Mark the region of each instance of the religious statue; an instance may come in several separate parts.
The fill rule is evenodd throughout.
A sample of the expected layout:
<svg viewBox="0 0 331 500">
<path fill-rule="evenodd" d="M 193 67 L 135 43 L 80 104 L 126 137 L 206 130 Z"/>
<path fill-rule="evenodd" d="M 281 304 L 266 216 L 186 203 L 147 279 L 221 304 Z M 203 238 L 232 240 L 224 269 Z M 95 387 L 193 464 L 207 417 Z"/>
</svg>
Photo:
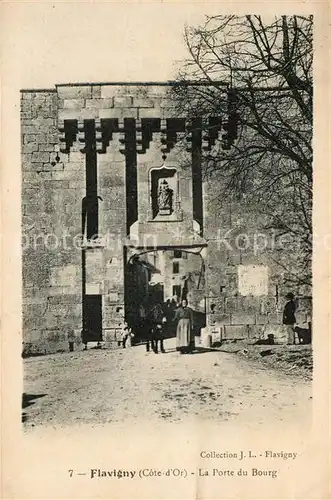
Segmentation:
<svg viewBox="0 0 331 500">
<path fill-rule="evenodd" d="M 171 189 L 168 183 L 164 178 L 160 183 L 158 193 L 158 211 L 160 215 L 169 215 L 172 213 L 173 209 L 173 189 Z"/>
</svg>

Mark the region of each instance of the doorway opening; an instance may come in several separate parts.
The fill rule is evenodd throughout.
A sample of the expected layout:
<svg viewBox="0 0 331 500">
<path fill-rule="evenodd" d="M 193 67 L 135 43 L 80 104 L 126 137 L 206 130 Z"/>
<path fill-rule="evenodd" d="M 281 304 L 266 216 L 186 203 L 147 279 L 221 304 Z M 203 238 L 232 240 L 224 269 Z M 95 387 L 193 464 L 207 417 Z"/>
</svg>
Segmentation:
<svg viewBox="0 0 331 500">
<path fill-rule="evenodd" d="M 169 248 L 139 252 L 129 258 L 125 269 L 125 316 L 128 323 L 139 336 L 144 335 L 142 326 L 151 309 L 157 304 L 161 305 L 166 316 L 170 314 L 169 307 L 172 314 L 182 299 L 186 298 L 194 312 L 195 322 L 195 328 L 198 335 L 205 322 L 206 313 L 205 308 L 205 269 L 204 262 L 200 254 L 195 253 L 180 249 Z"/>
<path fill-rule="evenodd" d="M 83 298 L 83 342 L 98 342 L 102 341 L 102 295 L 85 295 Z"/>
</svg>

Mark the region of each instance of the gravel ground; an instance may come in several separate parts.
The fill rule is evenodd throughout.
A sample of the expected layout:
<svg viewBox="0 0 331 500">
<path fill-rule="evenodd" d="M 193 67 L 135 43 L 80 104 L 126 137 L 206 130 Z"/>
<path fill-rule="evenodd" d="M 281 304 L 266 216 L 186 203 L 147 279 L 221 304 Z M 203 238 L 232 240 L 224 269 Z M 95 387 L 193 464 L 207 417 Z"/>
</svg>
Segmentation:
<svg viewBox="0 0 331 500">
<path fill-rule="evenodd" d="M 233 353 L 239 356 L 262 363 L 270 368 L 281 371 L 292 376 L 302 378 L 306 380 L 312 380 L 313 372 L 313 363 L 312 344 L 306 345 L 301 344 L 291 345 L 282 344 L 276 345 L 258 345 L 255 343 L 251 343 L 240 341 L 230 341 L 222 344 L 220 350 L 223 352 Z"/>
<path fill-rule="evenodd" d="M 312 400 L 312 390 L 310 381 L 274 369 L 266 364 L 233 353 L 201 349 L 192 355 L 181 355 L 175 351 L 175 339 L 169 339 L 165 341 L 166 354 L 146 353 L 144 346 L 116 350 L 94 349 L 24 359 L 24 380 L 23 419 L 26 430 L 42 426 L 60 427 L 81 424 L 101 425 L 115 422 L 160 421 L 174 422 L 193 421 L 198 418 L 220 422 L 228 421 L 257 426 L 274 421 L 309 423 Z"/>
</svg>

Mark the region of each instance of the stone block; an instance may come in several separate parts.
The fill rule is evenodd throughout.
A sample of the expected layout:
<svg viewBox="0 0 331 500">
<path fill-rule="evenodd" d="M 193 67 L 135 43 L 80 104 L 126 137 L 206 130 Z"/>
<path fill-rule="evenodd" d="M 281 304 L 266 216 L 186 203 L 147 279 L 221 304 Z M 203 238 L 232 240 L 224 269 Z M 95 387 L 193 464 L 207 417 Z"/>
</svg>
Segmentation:
<svg viewBox="0 0 331 500">
<path fill-rule="evenodd" d="M 92 98 L 101 98 L 101 86 L 99 85 L 92 85 Z"/>
<path fill-rule="evenodd" d="M 50 282 L 52 286 L 74 286 L 80 283 L 80 273 L 81 271 L 79 265 L 69 265 L 64 266 L 60 267 L 53 267 L 52 269 Z"/>
<path fill-rule="evenodd" d="M 175 108 L 177 107 L 177 103 L 173 100 L 167 99 L 162 99 L 160 103 L 160 108 L 167 108 L 165 109 Z"/>
<path fill-rule="evenodd" d="M 22 124 L 21 127 L 21 133 L 24 134 L 36 134 L 38 131 L 38 127 L 37 127 L 33 125 L 26 125 Z"/>
<path fill-rule="evenodd" d="M 39 303 L 35 304 L 23 304 L 23 329 L 26 331 L 30 329 L 33 329 L 46 327 L 47 323 L 47 307 L 46 303 Z"/>
<path fill-rule="evenodd" d="M 264 326 L 262 325 L 248 325 L 247 328 L 248 338 L 251 339 L 259 339 L 262 337 Z"/>
<path fill-rule="evenodd" d="M 22 100 L 21 98 L 20 104 L 20 108 L 21 112 L 27 111 L 31 111 L 32 107 L 32 104 L 30 100 Z"/>
<path fill-rule="evenodd" d="M 54 118 L 56 117 L 56 111 L 58 110 L 53 110 L 51 106 L 48 106 L 42 110 L 38 114 L 44 118 L 52 118 L 54 122 Z"/>
<path fill-rule="evenodd" d="M 43 152 L 54 152 L 54 145 L 52 144 L 48 144 L 44 143 L 46 144 L 39 144 L 38 147 L 38 151 Z"/>
<path fill-rule="evenodd" d="M 123 91 L 121 86 L 115 85 L 102 85 L 101 88 L 101 98 L 110 98 L 115 96 Z"/>
<path fill-rule="evenodd" d="M 270 324 L 281 324 L 282 322 L 282 314 L 274 313 L 271 313 L 267 314 L 267 323 Z"/>
<path fill-rule="evenodd" d="M 22 91 L 21 94 L 21 99 L 24 100 L 30 100 L 34 97 L 35 93 L 33 92 Z"/>
<path fill-rule="evenodd" d="M 138 108 L 138 115 L 139 119 L 146 118 L 162 118 L 165 116 L 164 115 L 159 108 Z"/>
<path fill-rule="evenodd" d="M 119 328 L 105 328 L 103 331 L 103 341 L 111 343 L 116 342 L 121 340 L 121 329 Z"/>
<path fill-rule="evenodd" d="M 69 166 L 71 163 L 79 163 L 83 165 L 84 165 L 84 155 L 80 152 L 73 151 L 69 153 L 69 160 L 70 160 L 67 165 Z"/>
<path fill-rule="evenodd" d="M 26 343 L 37 342 L 41 340 L 41 333 L 39 329 L 26 329 L 28 330 L 24 331 L 24 343 Z"/>
<path fill-rule="evenodd" d="M 83 198 L 85 195 L 85 179 L 81 178 L 83 179 L 77 180 L 69 180 L 69 188 L 72 189 L 79 190 L 83 190 L 82 192 L 80 191 L 81 198 Z"/>
<path fill-rule="evenodd" d="M 238 299 L 238 310 L 239 312 L 248 313 L 255 313 L 259 311 L 259 307 L 260 303 L 259 297 L 251 296 L 239 296 Z"/>
<path fill-rule="evenodd" d="M 166 85 L 153 85 L 147 87 L 147 92 L 148 96 L 153 96 L 161 98 L 164 98 L 167 94 L 169 91 L 169 87 Z"/>
<path fill-rule="evenodd" d="M 263 325 L 267 323 L 267 315 L 256 314 L 256 325 Z"/>
<path fill-rule="evenodd" d="M 59 134 L 56 130 L 46 133 L 38 133 L 37 136 L 37 142 L 38 144 L 42 144 L 44 143 L 48 145 L 51 144 L 58 144 L 59 142 Z"/>
<path fill-rule="evenodd" d="M 54 165 L 53 165 L 50 163 L 44 163 L 43 166 L 43 171 L 48 172 L 46 171 L 54 172 L 59 171 L 63 171 L 64 169 L 64 164 L 62 163 L 57 163 Z"/>
<path fill-rule="evenodd" d="M 64 99 L 63 102 L 63 109 L 80 109 L 84 107 L 85 105 L 85 100 L 83 99 Z"/>
<path fill-rule="evenodd" d="M 35 134 L 24 134 L 23 137 L 23 144 L 26 144 L 33 143 L 37 142 L 37 135 Z"/>
<path fill-rule="evenodd" d="M 113 103 L 114 107 L 119 108 L 130 108 L 133 104 L 133 98 L 130 96 L 114 96 L 113 101 Z"/>
<path fill-rule="evenodd" d="M 22 180 L 22 188 L 24 191 L 25 187 L 29 187 L 29 184 L 32 183 L 40 182 L 39 174 L 36 172 L 30 172 L 28 171 L 24 173 L 24 177 Z"/>
<path fill-rule="evenodd" d="M 124 188 L 125 182 L 125 170 L 124 159 L 120 165 L 116 165 L 116 162 L 107 164 L 107 169 L 108 170 L 104 169 L 104 164 L 100 165 L 100 186 L 104 188 L 108 188 L 107 191 L 108 193 L 108 189 L 116 189 L 117 191 L 121 191 L 120 187 Z M 119 171 L 116 171 L 116 166 L 118 166 Z"/>
<path fill-rule="evenodd" d="M 210 312 L 210 314 L 224 314 L 225 310 L 225 296 L 221 296 L 209 297 L 208 304 L 208 312 Z M 218 287 L 218 292 L 219 290 L 219 285 Z"/>
<path fill-rule="evenodd" d="M 47 191 L 51 192 L 53 188 L 54 189 L 57 190 L 57 189 L 61 189 L 61 190 L 65 189 L 69 189 L 69 181 L 67 180 L 54 180 L 51 178 L 52 180 L 45 182 L 45 189 L 46 193 Z"/>
<path fill-rule="evenodd" d="M 234 326 L 225 325 L 224 328 L 224 339 L 244 339 L 248 338 L 249 331 L 247 327 L 242 325 Z"/>
<path fill-rule="evenodd" d="M 92 96 L 92 87 L 90 86 L 65 86 L 57 85 L 57 93 L 59 98 L 62 99 L 74 99 L 91 98 Z"/>
<path fill-rule="evenodd" d="M 231 325 L 254 325 L 255 323 L 255 314 L 245 314 L 235 313 L 231 315 Z"/>
<path fill-rule="evenodd" d="M 106 118 L 110 118 L 114 119 L 115 118 L 120 119 L 129 118 L 133 118 L 137 119 L 138 117 L 138 112 L 137 108 L 111 108 L 107 109 L 101 109 L 98 111 L 98 115 L 100 119 Z"/>
<path fill-rule="evenodd" d="M 37 152 L 38 150 L 38 145 L 34 142 L 33 144 L 32 142 L 28 144 L 23 144 L 22 147 L 22 153 L 30 153 Z"/>
<path fill-rule="evenodd" d="M 69 159 L 70 157 L 70 161 L 65 161 L 65 170 L 75 171 L 78 172 L 80 171 L 82 174 L 85 173 L 85 166 L 84 157 L 82 153 L 74 152 L 70 152 Z M 73 155 L 77 155 L 74 160 Z M 85 181 L 84 174 L 83 176 L 83 177 Z"/>
<path fill-rule="evenodd" d="M 133 105 L 134 107 L 145 108 L 154 108 L 154 102 L 153 100 L 139 97 L 134 97 L 133 100 Z"/>
<path fill-rule="evenodd" d="M 22 119 L 30 119 L 34 117 L 34 116 L 32 112 L 33 111 L 21 111 L 21 115 Z"/>
<path fill-rule="evenodd" d="M 62 167 L 61 169 L 53 169 L 51 178 L 55 180 L 67 180 L 71 182 L 73 181 L 76 183 L 74 187 L 85 187 L 85 180 L 84 178 L 80 180 L 77 178 L 78 171 L 74 170 L 67 169 Z M 66 209 L 71 207 L 65 207 L 66 211 L 68 210 Z M 73 187 L 70 183 L 70 188 Z"/>
<path fill-rule="evenodd" d="M 56 286 L 50 286 L 47 290 L 47 296 L 50 297 L 60 296 L 64 293 L 65 287 L 54 285 Z M 46 295 L 46 292 L 45 293 Z"/>
<path fill-rule="evenodd" d="M 61 120 L 76 120 L 80 119 L 81 115 L 81 110 L 77 109 L 59 109 L 58 115 L 58 119 Z"/>
<path fill-rule="evenodd" d="M 113 108 L 114 106 L 113 98 L 102 99 L 98 99 L 92 98 L 94 99 L 90 99 L 86 100 L 86 108 L 90 108 L 103 109 Z"/>
<path fill-rule="evenodd" d="M 39 117 L 37 118 L 32 120 L 31 122 L 34 126 L 38 127 L 38 129 L 42 128 L 44 129 L 49 127 L 54 126 L 55 122 L 56 121 L 52 118 L 39 118 Z"/>
<path fill-rule="evenodd" d="M 261 314 L 274 313 L 275 313 L 277 309 L 277 305 L 276 298 L 274 297 L 261 297 L 260 300 L 260 310 Z"/>
<path fill-rule="evenodd" d="M 208 317 L 208 323 L 211 325 L 230 325 L 231 321 L 231 316 L 226 314 L 219 314 L 215 313 L 217 314 L 209 314 Z"/>
<path fill-rule="evenodd" d="M 238 298 L 236 297 L 227 297 L 225 300 L 225 311 L 228 313 L 233 313 L 237 311 L 238 309 Z"/>
<path fill-rule="evenodd" d="M 54 304 L 75 305 L 80 304 L 82 300 L 81 294 L 61 294 L 59 295 L 55 295 L 49 296 L 48 300 L 49 304 L 53 305 Z"/>
<path fill-rule="evenodd" d="M 41 162 L 44 163 L 48 163 L 50 160 L 50 153 L 48 152 L 36 152 L 32 153 L 32 160 L 31 158 L 32 163 L 37 163 Z"/>
<path fill-rule="evenodd" d="M 66 335 L 64 334 L 62 328 L 61 330 L 55 326 L 56 327 L 50 327 L 45 330 L 42 334 L 42 338 L 43 342 L 47 345 L 49 343 L 57 343 L 62 341 L 62 342 L 66 340 Z M 49 348 L 52 346 L 48 346 L 47 352 L 56 352 L 55 344 L 54 346 L 53 344 L 53 349 Z"/>
</svg>

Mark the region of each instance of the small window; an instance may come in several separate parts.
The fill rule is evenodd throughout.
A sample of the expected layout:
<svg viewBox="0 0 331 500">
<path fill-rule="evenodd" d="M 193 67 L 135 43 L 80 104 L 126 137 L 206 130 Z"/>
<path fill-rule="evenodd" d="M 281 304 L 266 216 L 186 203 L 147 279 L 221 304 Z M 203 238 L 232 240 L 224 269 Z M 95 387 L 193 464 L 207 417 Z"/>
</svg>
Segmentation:
<svg viewBox="0 0 331 500">
<path fill-rule="evenodd" d="M 179 262 L 173 262 L 173 274 L 179 274 Z"/>
<path fill-rule="evenodd" d="M 182 251 L 180 250 L 174 250 L 174 258 L 182 258 Z"/>
<path fill-rule="evenodd" d="M 181 295 L 181 286 L 179 285 L 174 285 L 172 288 L 172 292 L 173 296 L 177 296 L 178 299 L 180 299 Z"/>
</svg>

